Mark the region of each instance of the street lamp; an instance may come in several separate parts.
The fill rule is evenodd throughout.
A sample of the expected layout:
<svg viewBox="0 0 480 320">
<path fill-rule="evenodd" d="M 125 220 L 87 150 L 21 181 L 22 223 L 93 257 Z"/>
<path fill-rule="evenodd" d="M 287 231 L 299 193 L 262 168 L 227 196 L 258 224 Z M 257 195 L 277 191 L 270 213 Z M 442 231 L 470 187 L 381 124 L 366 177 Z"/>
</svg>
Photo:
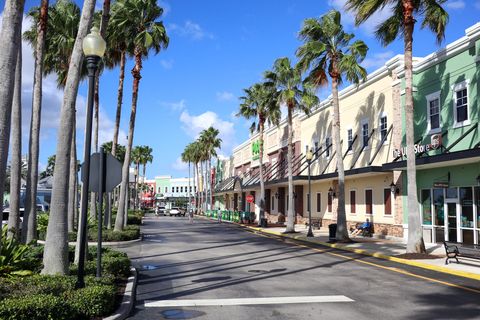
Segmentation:
<svg viewBox="0 0 480 320">
<path fill-rule="evenodd" d="M 313 154 L 312 149 L 308 150 L 306 154 L 306 158 L 308 165 L 308 205 L 307 203 L 308 209 L 309 227 L 307 235 L 307 237 L 313 237 L 314 235 L 312 229 L 311 208 L 311 170 L 310 172 L 311 166 L 311 162 L 313 158 Z"/>
<path fill-rule="evenodd" d="M 88 74 L 89 84 L 87 106 L 87 111 L 85 135 L 84 150 L 84 162 L 82 166 L 82 184 L 83 182 L 82 192 L 81 219 L 82 223 L 80 233 L 79 262 L 78 260 L 77 288 L 81 288 L 85 287 L 84 278 L 85 250 L 86 243 L 87 223 L 88 193 L 90 168 L 91 141 L 92 131 L 92 122 L 93 108 L 94 88 L 95 78 L 99 62 L 105 53 L 106 43 L 99 33 L 98 28 L 92 26 L 90 34 L 83 39 L 83 51 L 85 56 Z"/>
</svg>

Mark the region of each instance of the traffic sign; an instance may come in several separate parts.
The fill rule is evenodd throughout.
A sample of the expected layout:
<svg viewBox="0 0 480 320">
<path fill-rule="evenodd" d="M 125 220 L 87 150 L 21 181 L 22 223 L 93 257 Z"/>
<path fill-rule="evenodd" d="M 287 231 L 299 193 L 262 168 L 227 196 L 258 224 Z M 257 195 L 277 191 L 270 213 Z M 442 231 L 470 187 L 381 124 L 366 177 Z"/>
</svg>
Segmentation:
<svg viewBox="0 0 480 320">
<path fill-rule="evenodd" d="M 121 182 L 122 178 L 122 163 L 112 155 L 109 153 L 105 153 L 104 178 L 105 180 L 103 192 L 110 192 Z M 100 153 L 95 153 L 91 155 L 90 162 L 89 190 L 89 191 L 94 192 L 99 192 L 100 160 Z M 84 174 L 85 174 L 82 169 L 82 178 Z"/>
<path fill-rule="evenodd" d="M 246 197 L 246 201 L 249 203 L 253 203 L 254 201 L 254 196 L 252 195 L 247 195 Z"/>
</svg>

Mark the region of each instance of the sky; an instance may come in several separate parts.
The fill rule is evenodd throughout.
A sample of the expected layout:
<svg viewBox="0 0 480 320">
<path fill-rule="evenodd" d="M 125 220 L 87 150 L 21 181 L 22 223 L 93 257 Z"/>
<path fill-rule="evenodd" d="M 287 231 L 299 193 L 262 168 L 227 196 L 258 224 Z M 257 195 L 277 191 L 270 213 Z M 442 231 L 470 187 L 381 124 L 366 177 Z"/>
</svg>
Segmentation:
<svg viewBox="0 0 480 320">
<path fill-rule="evenodd" d="M 162 175 L 177 177 L 188 177 L 188 166 L 180 161 L 180 155 L 187 144 L 195 140 L 203 129 L 213 126 L 218 129 L 223 142 L 218 154 L 222 156 L 230 156 L 234 147 L 248 139 L 250 122 L 235 116 L 244 89 L 261 80 L 263 72 L 270 69 L 277 58 L 286 56 L 295 61 L 295 51 L 301 43 L 297 36 L 304 19 L 320 16 L 333 8 L 342 11 L 342 23 L 347 31 L 355 33 L 356 38 L 365 41 L 369 48 L 367 57 L 362 64 L 370 72 L 376 70 L 392 57 L 403 52 L 403 39 L 398 39 L 387 47 L 382 47 L 372 34 L 375 26 L 389 16 L 388 10 L 384 10 L 359 27 L 354 27 L 352 15 L 343 11 L 344 0 L 250 0 L 234 1 L 162 0 L 157 3 L 164 8 L 163 21 L 170 39 L 169 47 L 157 55 L 151 55 L 144 61 L 140 84 L 134 140 L 134 145 L 147 145 L 153 148 L 153 163 L 147 166 L 147 178 Z M 449 0 L 445 5 L 450 17 L 444 42 L 438 46 L 433 35 L 427 30 L 420 30 L 420 23 L 416 24 L 413 51 L 416 57 L 426 56 L 465 35 L 465 29 L 480 21 L 480 0 Z M 40 152 L 40 170 L 44 170 L 48 156 L 55 153 L 57 135 L 63 92 L 56 87 L 54 75 L 50 75 L 43 80 L 43 101 Z M 100 143 L 112 140 L 116 107 L 119 70 L 118 68 L 102 73 L 100 83 L 100 120 L 99 135 Z M 23 121 L 23 154 L 27 154 L 32 91 L 34 61 L 30 45 L 23 43 L 22 97 Z M 126 68 L 120 137 L 120 143 L 125 145 L 131 106 L 132 78 L 130 72 L 134 62 L 129 58 Z M 78 155 L 83 155 L 83 145 L 85 121 L 85 103 L 87 95 L 87 84 L 85 80 L 80 86 L 77 102 L 77 141 Z M 26 11 L 39 4 L 39 0 L 26 0 Z M 318 94 L 321 99 L 327 97 L 329 92 L 320 90 Z M 24 19 L 24 30 L 32 23 L 28 19 Z M 97 0 L 97 10 L 101 8 L 103 1 Z M 2 9 L 6 0 L 0 0 Z M 74 0 L 81 6 L 83 1 Z"/>
</svg>

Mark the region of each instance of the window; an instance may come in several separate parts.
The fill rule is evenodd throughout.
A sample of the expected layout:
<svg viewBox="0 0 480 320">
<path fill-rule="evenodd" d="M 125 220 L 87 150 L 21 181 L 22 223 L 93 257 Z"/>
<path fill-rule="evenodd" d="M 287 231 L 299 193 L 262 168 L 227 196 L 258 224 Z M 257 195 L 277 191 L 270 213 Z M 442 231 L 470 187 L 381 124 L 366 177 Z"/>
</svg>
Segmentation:
<svg viewBox="0 0 480 320">
<path fill-rule="evenodd" d="M 353 146 L 353 131 L 351 128 L 347 130 L 347 137 L 348 145 L 347 143 L 348 148 L 347 151 L 351 151 Z"/>
<path fill-rule="evenodd" d="M 444 217 L 444 194 L 443 189 L 442 189 L 436 188 L 438 189 L 433 189 L 433 201 L 434 219 L 434 224 L 438 226 L 444 226 L 445 222 Z"/>
<path fill-rule="evenodd" d="M 274 208 L 274 201 L 275 197 L 273 195 L 271 198 L 271 209 L 273 212 Z"/>
<path fill-rule="evenodd" d="M 327 206 L 328 212 L 330 212 L 331 214 L 332 210 L 332 196 L 329 191 L 328 195 L 328 199 Z"/>
<path fill-rule="evenodd" d="M 368 122 L 364 122 L 362 125 L 362 135 L 363 147 L 367 147 L 368 145 L 369 135 L 368 130 L 369 130 L 368 126 Z"/>
<path fill-rule="evenodd" d="M 165 187 L 165 193 L 168 193 L 168 187 Z"/>
<path fill-rule="evenodd" d="M 372 190 L 370 189 L 366 190 L 365 191 L 365 213 L 368 214 L 373 214 L 373 210 L 372 205 L 373 201 L 372 196 Z"/>
<path fill-rule="evenodd" d="M 316 196 L 316 211 L 317 213 L 321 212 L 321 193 L 317 193 Z"/>
<path fill-rule="evenodd" d="M 180 192 L 183 192 L 183 186 L 180 187 Z"/>
<path fill-rule="evenodd" d="M 430 189 L 425 189 L 421 191 L 421 198 L 422 212 L 423 216 L 422 223 L 425 225 L 432 225 L 432 220 L 431 203 L 432 205 L 431 198 L 431 194 Z"/>
<path fill-rule="evenodd" d="M 192 187 L 190 185 L 189 189 L 191 193 L 192 191 Z"/>
<path fill-rule="evenodd" d="M 356 192 L 355 190 L 351 190 L 350 193 L 350 212 L 354 214 L 355 212 L 356 214 Z"/>
<path fill-rule="evenodd" d="M 382 140 L 386 139 L 387 133 L 387 115 L 382 115 L 380 119 L 380 139 Z"/>
<path fill-rule="evenodd" d="M 179 187 L 177 185 L 176 190 L 177 194 L 179 191 Z"/>
<path fill-rule="evenodd" d="M 318 142 L 315 142 L 314 145 L 315 147 L 315 151 L 317 151 L 319 147 L 318 146 Z"/>
<path fill-rule="evenodd" d="M 161 193 L 161 187 L 158 187 L 158 193 Z"/>
<path fill-rule="evenodd" d="M 390 188 L 385 188 L 384 191 L 384 214 L 387 215 L 391 215 L 392 213 L 391 195 L 392 193 Z"/>
<path fill-rule="evenodd" d="M 330 137 L 326 137 L 325 140 L 325 147 L 326 149 L 325 153 L 325 157 L 327 157 L 327 159 L 330 155 L 330 146 L 331 142 L 330 141 Z"/>
<path fill-rule="evenodd" d="M 453 88 L 454 92 L 453 96 L 454 102 L 453 100 L 454 106 L 454 115 L 455 125 L 458 126 L 468 125 L 470 123 L 469 119 L 468 100 L 468 86 L 469 82 L 468 80 L 461 83 L 454 85 Z"/>
<path fill-rule="evenodd" d="M 473 211 L 473 192 L 472 187 L 461 187 L 459 191 L 460 191 L 461 218 L 461 227 L 469 228 L 473 228 L 474 226 Z"/>
<path fill-rule="evenodd" d="M 426 98 L 427 100 L 427 114 L 428 120 L 427 131 L 430 133 L 440 132 L 440 91 L 428 95 Z"/>
</svg>

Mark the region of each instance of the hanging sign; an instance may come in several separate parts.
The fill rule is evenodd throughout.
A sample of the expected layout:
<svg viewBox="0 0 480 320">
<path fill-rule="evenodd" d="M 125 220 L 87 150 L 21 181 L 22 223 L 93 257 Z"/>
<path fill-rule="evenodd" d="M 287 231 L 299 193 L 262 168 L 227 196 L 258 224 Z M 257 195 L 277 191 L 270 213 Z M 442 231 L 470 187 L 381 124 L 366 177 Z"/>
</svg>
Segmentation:
<svg viewBox="0 0 480 320">
<path fill-rule="evenodd" d="M 431 139 L 430 144 L 415 144 L 414 147 L 414 153 L 417 154 L 421 154 L 427 152 L 427 153 L 432 150 L 435 150 L 442 146 L 442 138 L 441 134 L 433 134 L 435 135 L 431 135 Z M 400 149 L 394 149 L 393 152 L 393 157 L 395 158 L 406 157 L 407 150 L 405 146 Z"/>
<path fill-rule="evenodd" d="M 449 185 L 448 181 L 436 181 L 438 182 L 434 182 L 433 185 L 434 188 L 448 188 L 449 186 Z"/>
<path fill-rule="evenodd" d="M 251 146 L 252 154 L 252 160 L 258 160 L 260 155 L 260 151 L 261 145 L 259 140 L 252 142 Z"/>
</svg>

